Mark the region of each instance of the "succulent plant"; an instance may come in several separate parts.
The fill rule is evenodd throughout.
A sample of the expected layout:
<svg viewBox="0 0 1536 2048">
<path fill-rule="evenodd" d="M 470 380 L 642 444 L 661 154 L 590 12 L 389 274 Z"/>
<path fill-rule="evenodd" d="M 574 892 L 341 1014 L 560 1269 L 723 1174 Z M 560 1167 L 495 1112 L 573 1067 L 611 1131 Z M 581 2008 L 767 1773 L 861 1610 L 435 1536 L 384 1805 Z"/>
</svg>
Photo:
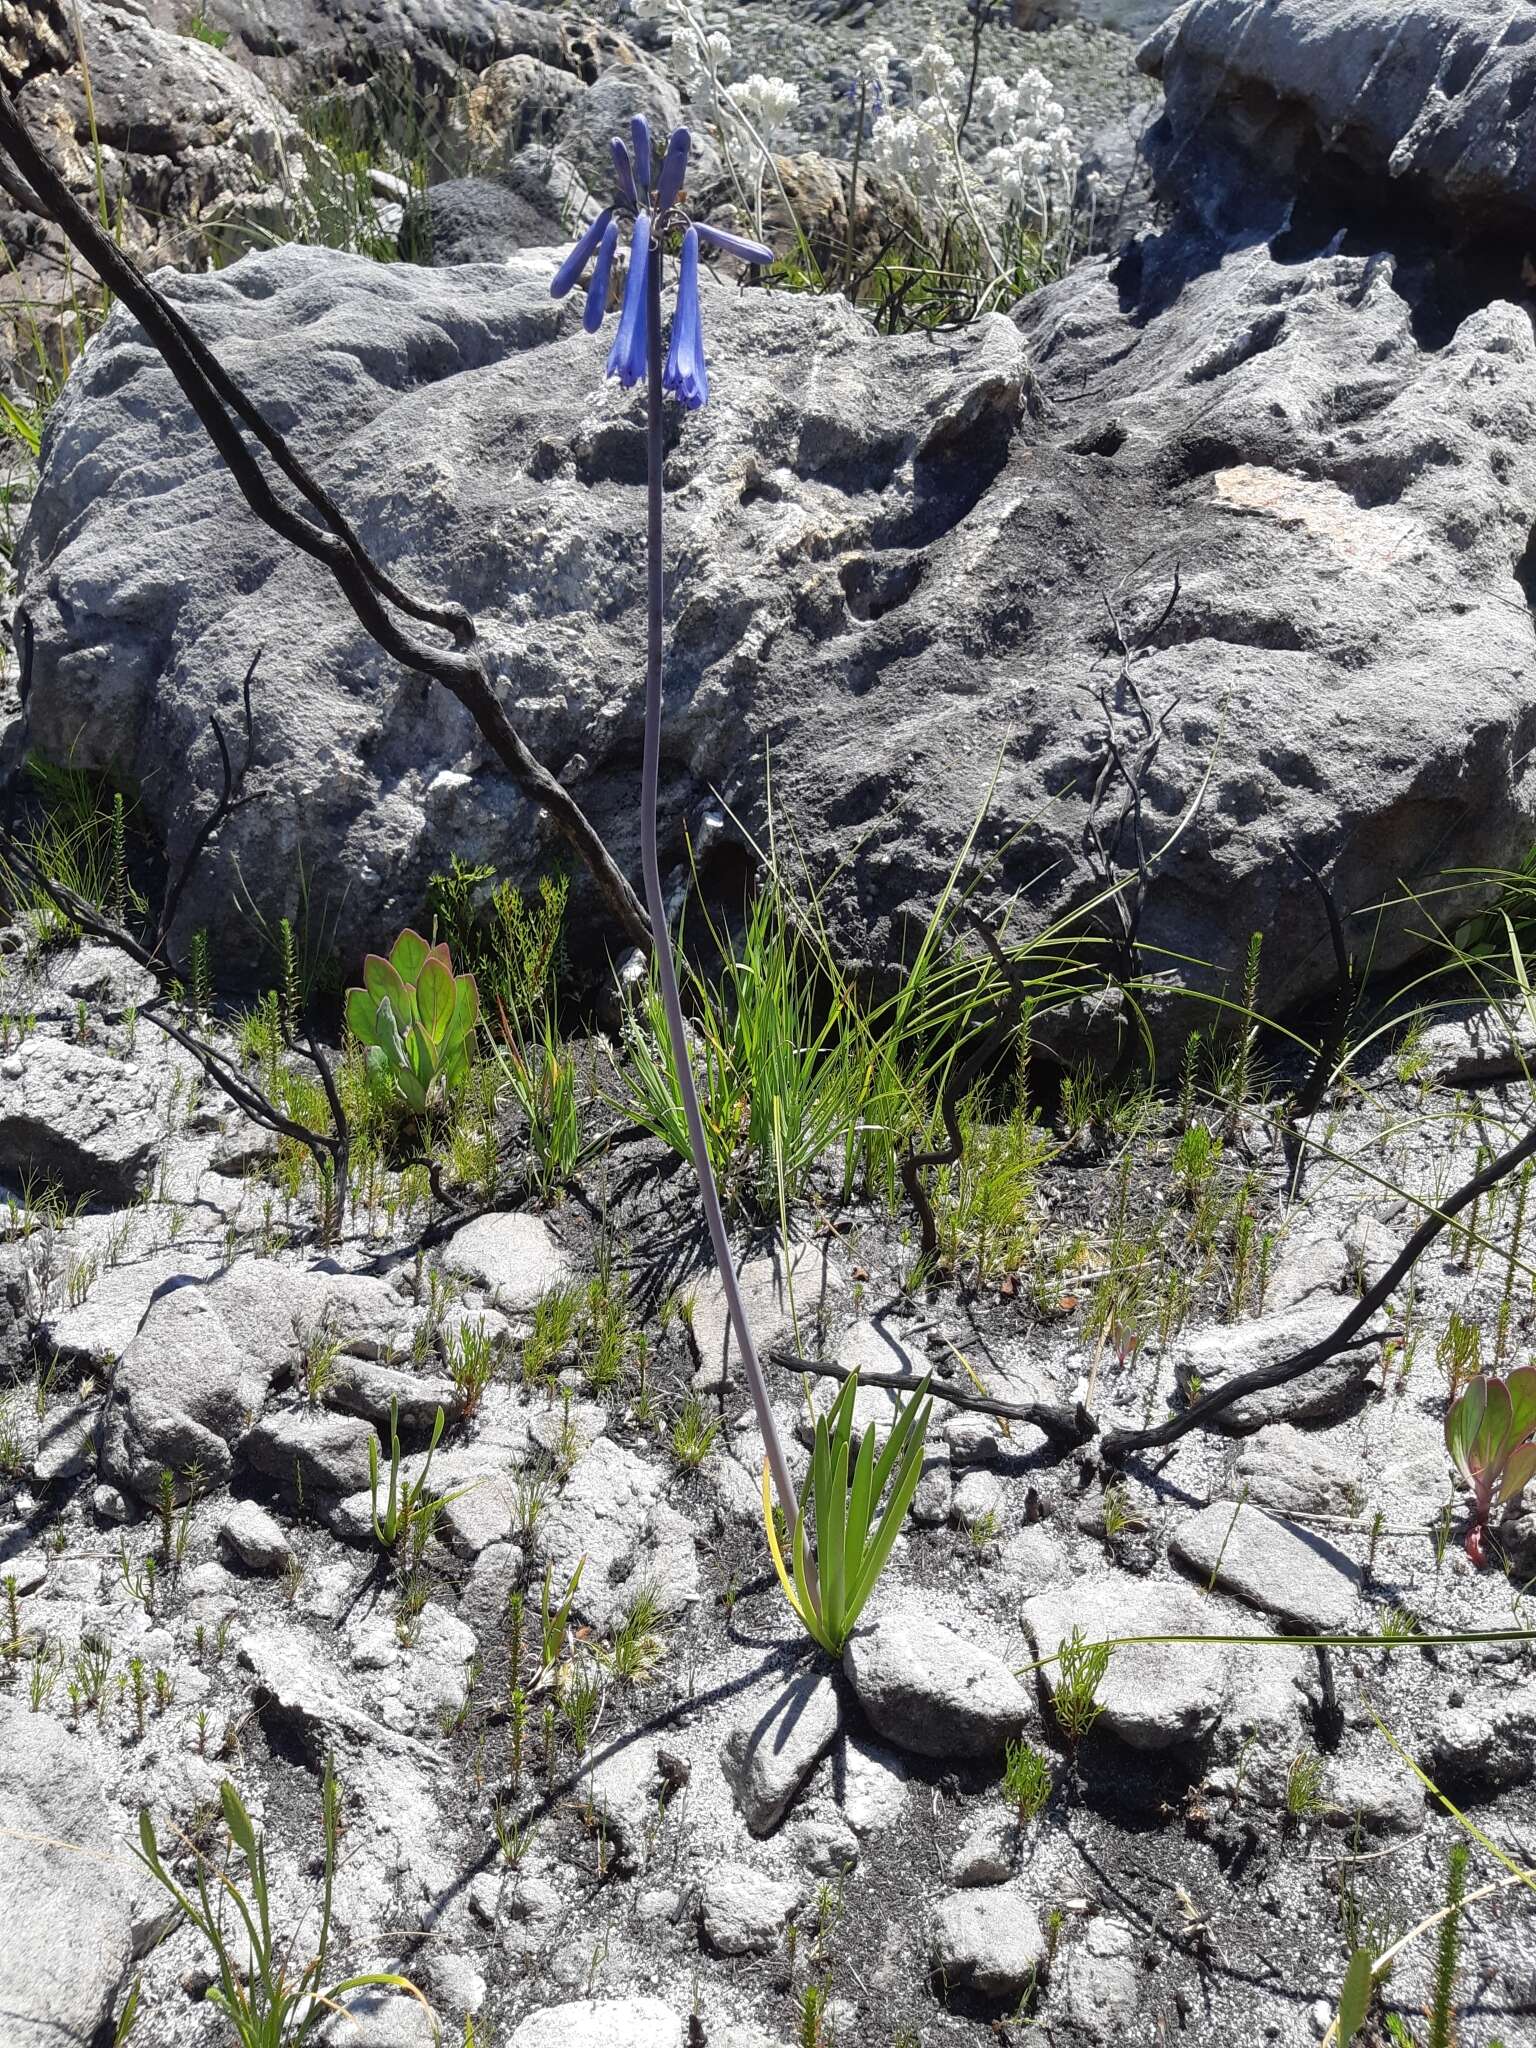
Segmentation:
<svg viewBox="0 0 1536 2048">
<path fill-rule="evenodd" d="M 368 1068 L 418 1115 L 426 1114 L 467 1078 L 472 1037 L 479 1013 L 478 991 L 472 974 L 455 975 L 447 943 L 431 945 L 409 928 L 397 940 L 388 958 L 369 954 L 364 963 L 364 986 L 347 990 L 346 1021 L 365 1051 Z"/>
<path fill-rule="evenodd" d="M 1450 1406 L 1445 1425 L 1446 1446 L 1453 1462 L 1474 1493 L 1473 1517 L 1464 1541 L 1468 1556 L 1480 1566 L 1486 1562 L 1486 1525 L 1493 1506 L 1512 1500 L 1536 1472 L 1536 1367 L 1523 1367 L 1504 1377 L 1480 1374 L 1473 1377 Z"/>
</svg>

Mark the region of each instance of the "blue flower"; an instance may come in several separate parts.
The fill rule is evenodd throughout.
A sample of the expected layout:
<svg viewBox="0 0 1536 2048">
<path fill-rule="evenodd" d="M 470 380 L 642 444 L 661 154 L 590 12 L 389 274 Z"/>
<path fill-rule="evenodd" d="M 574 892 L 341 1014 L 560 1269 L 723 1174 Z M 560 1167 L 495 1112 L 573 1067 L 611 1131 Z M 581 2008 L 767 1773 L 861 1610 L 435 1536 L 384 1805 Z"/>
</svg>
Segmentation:
<svg viewBox="0 0 1536 2048">
<path fill-rule="evenodd" d="M 586 230 L 571 253 L 559 267 L 551 284 L 551 296 L 559 300 L 568 294 L 600 243 L 613 219 L 612 209 L 607 209 L 600 214 Z"/>
<path fill-rule="evenodd" d="M 618 222 L 609 214 L 600 244 L 585 302 L 583 324 L 588 333 L 596 332 L 606 314 L 612 268 L 618 237 Z"/>
<path fill-rule="evenodd" d="M 628 151 L 620 137 L 612 137 L 611 148 L 621 200 L 633 213 L 639 210 L 640 202 Z"/>
<path fill-rule="evenodd" d="M 642 213 L 636 218 L 630 251 L 628 275 L 618 330 L 606 366 L 606 375 L 617 379 L 625 389 L 631 388 L 647 374 L 647 273 L 650 254 L 651 224 L 648 215 Z"/>
<path fill-rule="evenodd" d="M 708 399 L 708 380 L 702 340 L 698 277 L 699 230 L 690 224 L 684 235 L 676 304 L 663 380 L 664 389 L 675 395 L 688 410 L 699 410 Z"/>
<path fill-rule="evenodd" d="M 681 201 L 691 153 L 690 130 L 681 126 L 672 132 L 658 163 L 648 122 L 638 115 L 631 119 L 629 145 L 617 135 L 610 140 L 617 190 L 616 201 L 592 222 L 555 274 L 550 290 L 557 299 L 568 294 L 589 262 L 592 267 L 584 302 L 583 325 L 589 333 L 598 331 L 606 314 L 621 224 L 633 220 L 627 277 L 617 330 L 605 371 L 628 391 L 649 375 L 652 265 L 662 263 L 672 236 L 682 235 L 676 306 L 662 378 L 663 389 L 691 411 L 706 404 L 709 393 L 699 297 L 699 249 L 702 241 L 746 265 L 767 266 L 775 260 L 771 249 L 726 230 L 690 221 Z"/>
<path fill-rule="evenodd" d="M 680 126 L 671 135 L 661 168 L 657 189 L 656 201 L 658 210 L 663 212 L 676 203 L 685 181 L 691 145 L 690 130 Z"/>
<path fill-rule="evenodd" d="M 651 151 L 649 127 L 643 116 L 632 116 L 631 129 L 635 182 L 639 199 L 643 206 L 649 199 L 651 188 Z"/>
<path fill-rule="evenodd" d="M 770 265 L 774 260 L 773 250 L 708 224 L 698 224 L 697 232 L 701 240 L 744 263 L 755 265 Z"/>
</svg>

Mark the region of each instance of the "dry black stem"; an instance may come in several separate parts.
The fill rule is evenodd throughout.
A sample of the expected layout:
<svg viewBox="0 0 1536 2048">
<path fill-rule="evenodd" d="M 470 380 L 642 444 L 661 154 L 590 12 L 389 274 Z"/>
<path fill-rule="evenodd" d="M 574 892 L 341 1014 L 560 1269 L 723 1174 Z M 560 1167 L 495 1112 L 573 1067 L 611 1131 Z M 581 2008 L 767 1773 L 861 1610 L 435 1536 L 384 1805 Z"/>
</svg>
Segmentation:
<svg viewBox="0 0 1536 2048">
<path fill-rule="evenodd" d="M 1124 988 L 1137 981 L 1140 970 L 1138 940 L 1153 863 L 1146 841 L 1144 793 L 1177 701 L 1176 697 L 1155 713 L 1145 699 L 1134 672 L 1137 660 L 1150 651 L 1173 615 L 1181 596 L 1181 572 L 1176 564 L 1170 594 L 1160 615 L 1148 629 L 1132 637 L 1109 592 L 1101 593 L 1119 666 L 1114 677 L 1099 684 L 1096 694 L 1104 718 L 1104 750 L 1090 794 L 1082 841 L 1084 856 L 1111 905 L 1119 932 L 1110 935 L 1115 976 Z M 1104 816 L 1113 786 L 1123 785 L 1124 799 L 1106 832 Z M 1132 713 L 1137 731 L 1125 736 L 1116 721 Z"/>
<path fill-rule="evenodd" d="M 1320 1367 L 1347 1350 L 1358 1349 L 1380 1340 L 1361 1334 L 1372 1318 L 1388 1301 L 1428 1248 L 1457 1216 L 1536 1155 L 1535 1124 L 1525 1136 L 1475 1174 L 1425 1218 L 1383 1276 L 1365 1292 L 1332 1333 L 1289 1358 L 1232 1379 L 1158 1427 L 1139 1431 L 1116 1431 L 1103 1438 L 1102 1456 L 1117 1461 L 1132 1453 L 1172 1443 L 1246 1396 L 1287 1384 Z"/>
<path fill-rule="evenodd" d="M 1359 993 L 1356 964 L 1348 947 L 1335 897 L 1319 871 L 1292 845 L 1288 850 L 1316 889 L 1323 905 L 1335 959 L 1338 989 L 1334 1010 L 1307 1077 L 1291 1101 L 1283 1134 L 1293 1199 L 1300 1190 L 1305 1158 L 1305 1138 L 1299 1126 L 1317 1112 L 1345 1042 Z"/>
<path fill-rule="evenodd" d="M 274 532 L 327 568 L 364 630 L 401 664 L 443 685 L 470 711 L 483 737 L 524 796 L 545 811 L 586 866 L 627 936 L 649 952 L 652 934 L 641 904 L 580 806 L 530 750 L 503 708 L 492 659 L 477 643 L 474 622 L 462 608 L 415 598 L 372 560 L 343 512 L 169 301 L 137 268 L 75 198 L 33 139 L 9 95 L 0 90 L 0 145 L 21 175 L 6 175 L 6 190 L 58 226 L 111 292 L 129 308 L 164 361 L 229 468 L 253 514 Z M 278 497 L 247 440 L 248 433 L 302 500 L 302 510 Z M 396 613 L 447 634 L 452 646 L 406 629 Z"/>
<path fill-rule="evenodd" d="M 1081 1404 L 1071 1408 L 1038 1402 L 1008 1402 L 957 1389 L 952 1391 L 936 1381 L 929 1384 L 915 1375 L 850 1368 L 833 1361 L 807 1361 L 791 1351 L 772 1349 L 767 1354 L 769 1362 L 786 1370 L 843 1382 L 857 1374 L 860 1385 L 913 1394 L 926 1386 L 933 1398 L 956 1408 L 1029 1424 L 1039 1428 L 1057 1449 L 1070 1450 L 1092 1440 L 1099 1425 Z"/>
</svg>

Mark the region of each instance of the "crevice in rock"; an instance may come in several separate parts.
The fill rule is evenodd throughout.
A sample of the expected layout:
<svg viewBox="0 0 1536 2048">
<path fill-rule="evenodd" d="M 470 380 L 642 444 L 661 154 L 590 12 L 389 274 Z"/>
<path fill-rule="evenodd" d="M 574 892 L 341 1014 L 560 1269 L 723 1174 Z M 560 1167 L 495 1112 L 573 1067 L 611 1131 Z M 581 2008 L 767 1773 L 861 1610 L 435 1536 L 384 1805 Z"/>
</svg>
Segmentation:
<svg viewBox="0 0 1536 2048">
<path fill-rule="evenodd" d="M 1523 593 L 1532 615 L 1531 624 L 1536 630 L 1536 524 L 1533 524 L 1526 549 L 1516 563 L 1514 569 L 1515 579 Z"/>
</svg>

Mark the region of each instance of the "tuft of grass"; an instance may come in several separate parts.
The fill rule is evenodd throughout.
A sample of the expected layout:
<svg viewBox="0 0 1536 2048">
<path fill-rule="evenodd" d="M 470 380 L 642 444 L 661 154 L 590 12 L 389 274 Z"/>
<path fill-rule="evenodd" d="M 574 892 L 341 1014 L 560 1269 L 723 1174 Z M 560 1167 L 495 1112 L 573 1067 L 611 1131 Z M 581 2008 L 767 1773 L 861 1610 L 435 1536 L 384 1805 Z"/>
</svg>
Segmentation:
<svg viewBox="0 0 1536 2048">
<path fill-rule="evenodd" d="M 690 1393 L 685 1399 L 674 1422 L 670 1440 L 674 1459 L 687 1471 L 697 1470 L 713 1449 L 719 1434 L 719 1420 L 710 1414 L 704 1401 L 696 1394 Z"/>
<path fill-rule="evenodd" d="M 1052 1691 L 1052 1710 L 1063 1736 L 1074 1751 L 1091 1730 L 1104 1709 L 1098 1694 L 1109 1667 L 1110 1647 L 1107 1643 L 1087 1643 L 1081 1628 L 1074 1628 L 1070 1642 L 1062 1641 L 1058 1646 L 1057 1676 Z"/>
<path fill-rule="evenodd" d="M 1005 1797 L 1017 1814 L 1021 1827 L 1037 1818 L 1049 1802 L 1052 1790 L 1052 1780 L 1049 1761 L 1044 1753 L 1023 1739 L 1009 1739 L 1006 1748 L 1002 1789 Z"/>
</svg>

